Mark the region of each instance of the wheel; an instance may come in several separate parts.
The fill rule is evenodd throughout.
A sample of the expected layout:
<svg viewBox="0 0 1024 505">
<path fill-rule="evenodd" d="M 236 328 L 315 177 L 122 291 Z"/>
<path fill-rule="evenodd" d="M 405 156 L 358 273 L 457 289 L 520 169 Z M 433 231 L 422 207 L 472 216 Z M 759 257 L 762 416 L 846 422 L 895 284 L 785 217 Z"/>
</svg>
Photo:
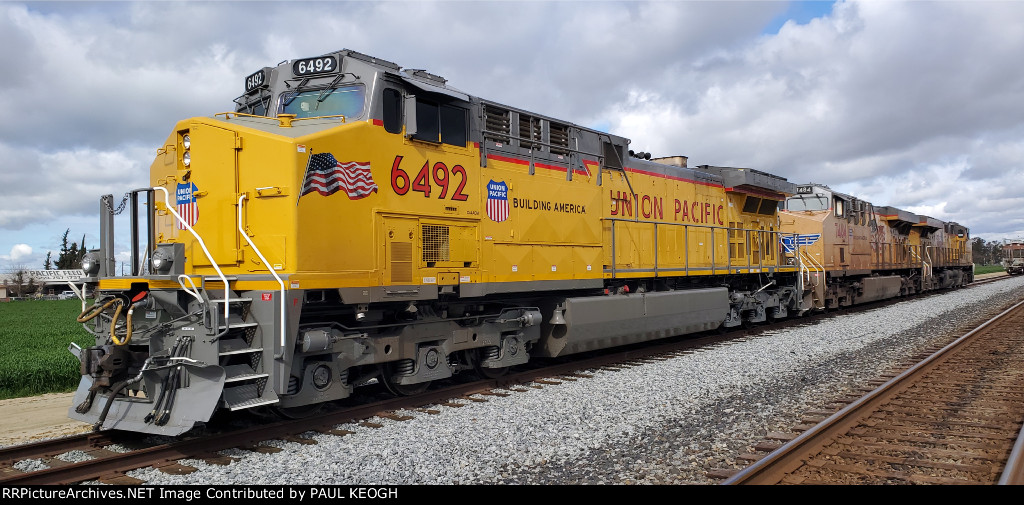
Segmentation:
<svg viewBox="0 0 1024 505">
<path fill-rule="evenodd" d="M 386 363 L 381 366 L 381 382 L 385 385 L 386 389 L 396 396 L 411 396 L 419 394 L 425 391 L 429 388 L 431 381 L 427 381 L 419 383 L 406 385 L 398 384 L 394 382 L 393 377 L 395 373 L 395 362 Z"/>
<path fill-rule="evenodd" d="M 482 367 L 478 361 L 474 366 L 474 369 L 478 376 L 485 379 L 496 379 L 507 375 L 511 369 L 511 367 L 489 368 Z"/>
<path fill-rule="evenodd" d="M 280 416 L 287 419 L 303 419 L 317 414 L 322 408 L 324 404 L 322 403 L 315 403 L 315 404 L 293 407 L 272 407 L 275 413 Z"/>
<path fill-rule="evenodd" d="M 265 405 L 244 410 L 246 413 L 263 421 L 270 421 L 277 420 L 280 416 L 276 409 Z"/>
<path fill-rule="evenodd" d="M 478 375 L 486 379 L 495 379 L 499 378 L 508 374 L 510 370 L 510 367 L 494 368 L 484 368 L 476 365 L 475 369 Z"/>
</svg>

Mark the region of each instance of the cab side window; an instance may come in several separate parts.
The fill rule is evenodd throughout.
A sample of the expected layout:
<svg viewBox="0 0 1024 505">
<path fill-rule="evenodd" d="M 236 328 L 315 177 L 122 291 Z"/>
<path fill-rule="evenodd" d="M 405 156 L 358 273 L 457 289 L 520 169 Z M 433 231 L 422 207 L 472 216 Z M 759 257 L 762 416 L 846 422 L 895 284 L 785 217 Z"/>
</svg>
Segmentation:
<svg viewBox="0 0 1024 505">
<path fill-rule="evenodd" d="M 447 144 L 464 147 L 468 140 L 467 115 L 467 110 L 463 108 L 449 105 L 442 105 L 440 108 L 440 126 L 441 142 Z"/>
<path fill-rule="evenodd" d="M 416 105 L 416 116 L 417 130 L 413 138 L 435 143 L 442 143 L 464 147 L 468 139 L 468 111 L 464 108 L 417 98 Z"/>
<path fill-rule="evenodd" d="M 399 90 L 388 88 L 384 90 L 382 99 L 383 113 L 383 125 L 386 131 L 390 133 L 401 133 L 403 127 L 402 116 L 402 98 Z"/>
<path fill-rule="evenodd" d="M 435 143 L 439 142 L 439 117 L 438 104 L 422 100 L 417 97 L 416 108 L 416 117 L 417 129 L 413 138 Z"/>
</svg>

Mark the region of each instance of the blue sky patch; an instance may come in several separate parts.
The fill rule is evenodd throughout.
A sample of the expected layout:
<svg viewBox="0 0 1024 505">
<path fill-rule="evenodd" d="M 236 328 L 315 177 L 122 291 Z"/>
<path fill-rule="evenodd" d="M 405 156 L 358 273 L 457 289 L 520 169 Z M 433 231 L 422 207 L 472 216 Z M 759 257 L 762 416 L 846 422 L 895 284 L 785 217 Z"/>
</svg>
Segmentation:
<svg viewBox="0 0 1024 505">
<path fill-rule="evenodd" d="M 788 20 L 792 20 L 798 24 L 806 24 L 811 20 L 815 18 L 825 16 L 831 13 L 834 1 L 805 0 L 789 1 L 786 10 L 771 20 L 764 28 L 763 34 L 776 34 Z"/>
</svg>

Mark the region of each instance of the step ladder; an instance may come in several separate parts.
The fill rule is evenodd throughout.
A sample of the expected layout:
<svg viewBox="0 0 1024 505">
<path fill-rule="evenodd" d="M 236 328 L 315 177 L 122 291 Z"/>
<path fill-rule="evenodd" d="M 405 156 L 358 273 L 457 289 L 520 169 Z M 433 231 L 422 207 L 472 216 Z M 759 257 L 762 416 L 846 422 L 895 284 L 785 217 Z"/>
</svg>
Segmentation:
<svg viewBox="0 0 1024 505">
<path fill-rule="evenodd" d="M 232 297 L 227 299 L 221 298 L 210 298 L 211 305 L 220 316 L 213 319 L 216 323 L 215 330 L 217 334 L 223 333 L 217 341 L 218 349 L 218 363 L 226 372 L 225 383 L 222 395 L 222 406 L 233 411 L 278 403 L 279 399 L 272 389 L 267 387 L 269 376 L 266 370 L 264 360 L 264 347 L 255 338 L 259 324 L 253 320 L 250 312 L 252 299 L 245 297 Z M 228 305 L 228 320 L 223 322 L 223 303 Z M 221 294 L 215 289 L 206 292 L 215 296 Z"/>
</svg>

